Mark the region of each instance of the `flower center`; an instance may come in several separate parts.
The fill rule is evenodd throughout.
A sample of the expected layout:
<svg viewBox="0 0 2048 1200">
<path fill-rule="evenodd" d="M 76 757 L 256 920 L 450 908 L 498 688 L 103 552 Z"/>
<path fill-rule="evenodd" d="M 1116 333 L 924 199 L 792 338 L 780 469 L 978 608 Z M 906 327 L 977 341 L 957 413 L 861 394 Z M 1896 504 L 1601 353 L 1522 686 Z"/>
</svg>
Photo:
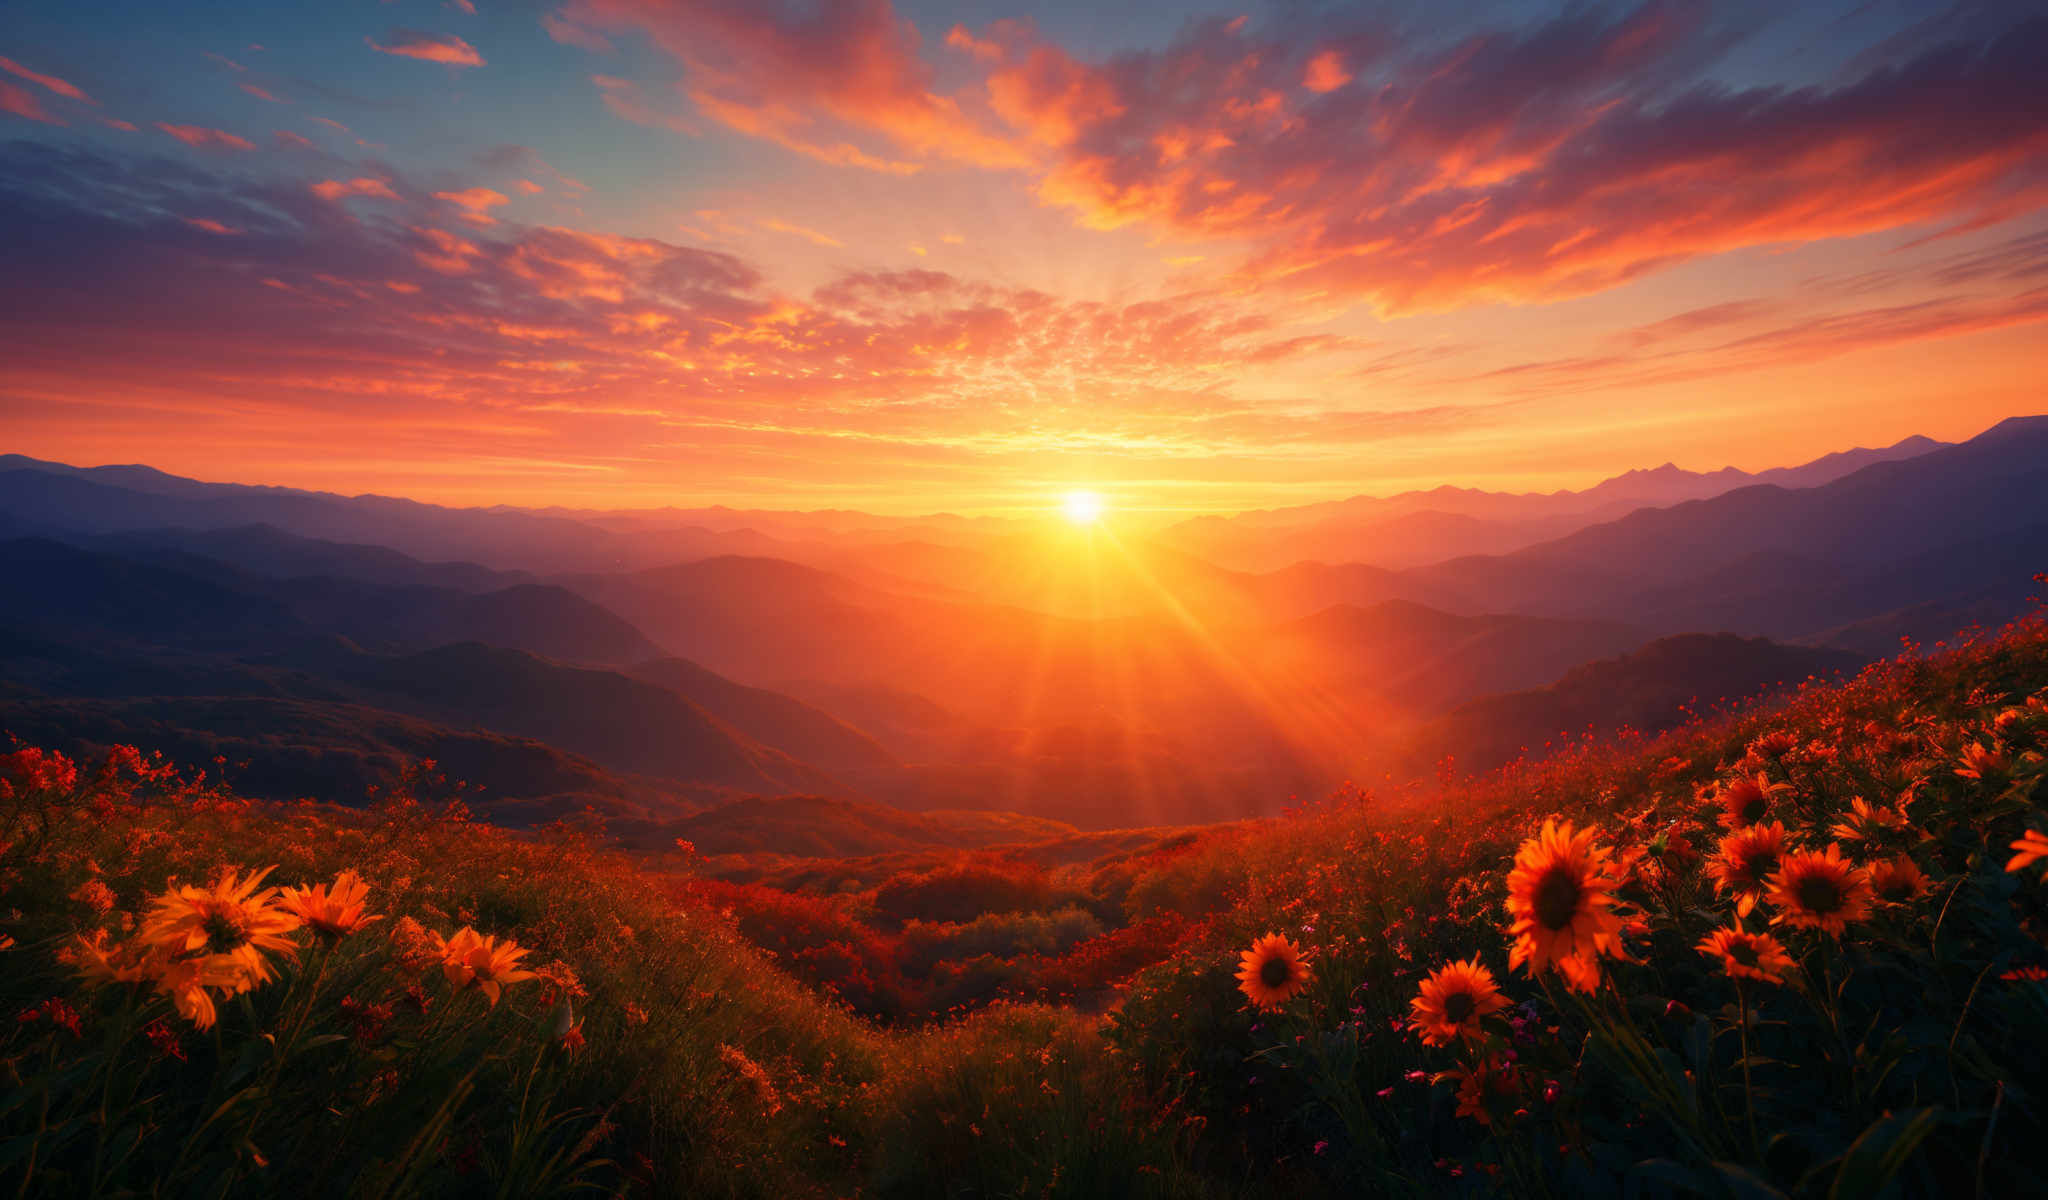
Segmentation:
<svg viewBox="0 0 2048 1200">
<path fill-rule="evenodd" d="M 1833 881 L 1818 875 L 1809 875 L 1798 883 L 1795 894 L 1801 907 L 1816 914 L 1825 915 L 1837 911 L 1842 905 L 1842 892 Z"/>
<path fill-rule="evenodd" d="M 1578 912 L 1583 890 L 1571 870 L 1564 867 L 1556 867 L 1547 873 L 1536 888 L 1534 899 L 1534 909 L 1538 922 L 1547 929 L 1561 930 L 1569 926 Z"/>
<path fill-rule="evenodd" d="M 1740 965 L 1753 968 L 1758 965 L 1760 958 L 1757 948 L 1749 942 L 1743 941 L 1739 941 L 1729 944 L 1728 951 L 1729 957 Z"/>
<path fill-rule="evenodd" d="M 1743 860 L 1743 868 L 1751 879 L 1764 879 L 1775 870 L 1777 865 L 1777 856 L 1774 852 L 1766 850 L 1756 850 L 1747 855 Z"/>
<path fill-rule="evenodd" d="M 1911 897 L 1914 890 L 1911 880 L 1903 876 L 1892 876 L 1887 879 L 1879 890 L 1880 896 L 1889 901 L 1902 901 Z"/>
<path fill-rule="evenodd" d="M 247 943 L 246 924 L 240 911 L 232 908 L 215 908 L 208 912 L 201 927 L 207 936 L 207 951 L 213 954 L 229 953 Z"/>
<path fill-rule="evenodd" d="M 1444 1012 L 1449 1023 L 1461 1024 L 1468 1020 L 1476 1009 L 1476 1000 L 1469 992 L 1456 992 L 1449 995 L 1444 1002 Z"/>
<path fill-rule="evenodd" d="M 1260 968 L 1260 980 L 1267 987 L 1276 989 L 1289 982 L 1293 974 L 1292 967 L 1285 959 L 1275 956 L 1267 959 Z"/>
<path fill-rule="evenodd" d="M 1738 809 L 1738 814 L 1741 820 L 1748 824 L 1757 823 L 1765 813 L 1767 806 L 1765 799 L 1759 794 L 1743 802 Z"/>
</svg>

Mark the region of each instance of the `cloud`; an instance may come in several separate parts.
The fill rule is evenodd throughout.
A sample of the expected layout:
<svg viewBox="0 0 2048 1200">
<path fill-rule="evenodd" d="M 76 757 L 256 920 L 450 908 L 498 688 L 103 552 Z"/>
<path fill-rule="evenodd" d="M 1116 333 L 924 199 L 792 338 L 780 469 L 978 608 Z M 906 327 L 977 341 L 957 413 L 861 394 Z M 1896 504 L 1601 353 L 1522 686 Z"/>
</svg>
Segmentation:
<svg viewBox="0 0 2048 1200">
<path fill-rule="evenodd" d="M 310 193 L 327 202 L 336 202 L 351 197 L 371 197 L 392 200 L 400 199 L 385 180 L 371 177 L 360 177 L 347 181 L 329 179 L 316 182 L 309 186 Z"/>
<path fill-rule="evenodd" d="M 920 56 L 921 38 L 915 26 L 882 0 L 805 7 L 763 6 L 743 0 L 710 0 L 678 6 L 651 0 L 573 0 L 559 15 L 583 29 L 641 33 L 686 70 L 680 88 L 700 113 L 732 128 L 826 162 L 900 173 L 916 171 L 922 158 L 997 167 L 1022 166 L 1027 158 L 1013 140 L 935 88 L 935 72 Z"/>
<path fill-rule="evenodd" d="M 58 125 L 65 123 L 46 113 L 36 97 L 26 89 L 0 79 L 0 111 L 36 122 Z"/>
<path fill-rule="evenodd" d="M 286 103 L 282 99 L 264 88 L 255 84 L 246 82 L 240 85 L 241 89 L 248 94 L 262 100 L 273 103 Z"/>
<path fill-rule="evenodd" d="M 542 24 L 551 39 L 559 43 L 576 47 L 596 53 L 611 53 L 616 49 L 611 41 L 596 31 L 577 24 L 558 13 L 551 12 L 543 15 Z"/>
<path fill-rule="evenodd" d="M 495 223 L 495 218 L 489 215 L 490 208 L 507 204 L 510 199 L 504 194 L 486 187 L 473 187 L 459 191 L 435 192 L 434 197 L 455 206 L 463 211 L 465 219 L 475 223 L 487 225 Z"/>
<path fill-rule="evenodd" d="M 201 149 L 218 149 L 242 151 L 251 151 L 255 149 L 254 144 L 246 138 L 217 129 L 194 125 L 177 125 L 158 122 L 155 127 L 188 146 Z"/>
<path fill-rule="evenodd" d="M 58 77 L 36 72 L 9 58 L 0 57 L 0 69 L 23 79 L 34 83 L 62 97 L 87 104 L 97 104 L 94 100 L 79 88 Z"/>
<path fill-rule="evenodd" d="M 1353 39 L 1338 70 L 1322 35 L 1309 30 L 1259 37 L 1215 21 L 1193 28 L 1168 48 L 1086 64 L 1048 43 L 1010 38 L 987 83 L 991 103 L 1017 131 L 1052 151 L 1038 194 L 1095 229 L 1141 224 L 1186 237 L 1239 239 L 1256 247 L 1239 272 L 1244 280 L 1366 299 L 1385 314 L 1436 310 L 1489 301 L 1535 302 L 1603 290 L 1686 260 L 1746 247 L 1813 241 L 1932 223 L 1975 224 L 2011 217 L 2048 199 L 2048 22 L 2017 23 L 1990 42 L 1929 47 L 1831 89 L 1683 84 L 1720 45 L 1699 9 L 1652 4 L 1613 18 L 1589 10 L 1518 31 L 1479 34 L 1438 49 L 1405 48 L 1391 37 Z"/>
<path fill-rule="evenodd" d="M 481 67 L 486 62 L 476 48 L 458 36 L 407 29 L 394 29 L 381 42 L 374 38 L 365 39 L 371 47 L 383 53 L 434 62 L 456 67 Z"/>
<path fill-rule="evenodd" d="M 840 248 L 845 245 L 842 241 L 820 232 L 772 218 L 760 218 L 756 222 L 761 228 L 798 237 L 823 247 Z"/>
<path fill-rule="evenodd" d="M 302 151 L 316 151 L 317 147 L 311 140 L 295 132 L 283 130 L 279 130 L 274 133 L 274 139 L 280 148 L 284 149 Z"/>
</svg>

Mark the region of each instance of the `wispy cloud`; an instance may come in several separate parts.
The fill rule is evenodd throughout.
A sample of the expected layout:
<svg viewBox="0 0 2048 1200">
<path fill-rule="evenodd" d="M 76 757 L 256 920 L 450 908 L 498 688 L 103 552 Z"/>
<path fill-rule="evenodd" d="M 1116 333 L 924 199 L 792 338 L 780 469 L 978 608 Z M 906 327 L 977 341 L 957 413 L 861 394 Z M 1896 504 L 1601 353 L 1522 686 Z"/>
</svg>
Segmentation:
<svg viewBox="0 0 2048 1200">
<path fill-rule="evenodd" d="M 456 67 L 479 67 L 485 65 L 485 61 L 477 49 L 460 36 L 407 29 L 394 29 L 381 40 L 374 38 L 365 39 L 371 47 L 383 53 L 428 61 Z"/>
</svg>

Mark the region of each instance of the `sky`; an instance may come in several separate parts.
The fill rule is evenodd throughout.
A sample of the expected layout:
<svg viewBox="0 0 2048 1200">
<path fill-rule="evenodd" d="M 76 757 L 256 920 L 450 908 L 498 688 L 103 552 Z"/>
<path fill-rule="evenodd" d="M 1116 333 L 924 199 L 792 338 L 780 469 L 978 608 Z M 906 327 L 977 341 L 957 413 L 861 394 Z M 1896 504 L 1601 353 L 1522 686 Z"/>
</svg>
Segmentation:
<svg viewBox="0 0 2048 1200">
<path fill-rule="evenodd" d="M 1633 467 L 1766 468 L 1919 434 L 1955 441 L 2048 401 L 2048 18 L 2036 3 L 1271 4 L 1227 6 L 755 0 L 362 0 L 317 4 L 9 2 L 0 28 L 0 449 L 84 465 L 137 461 L 201 478 L 478 503 L 1017 512 L 1087 487 L 1120 509 L 1164 514 L 1258 508 L 1451 483 L 1518 492 L 1584 486 Z"/>
</svg>

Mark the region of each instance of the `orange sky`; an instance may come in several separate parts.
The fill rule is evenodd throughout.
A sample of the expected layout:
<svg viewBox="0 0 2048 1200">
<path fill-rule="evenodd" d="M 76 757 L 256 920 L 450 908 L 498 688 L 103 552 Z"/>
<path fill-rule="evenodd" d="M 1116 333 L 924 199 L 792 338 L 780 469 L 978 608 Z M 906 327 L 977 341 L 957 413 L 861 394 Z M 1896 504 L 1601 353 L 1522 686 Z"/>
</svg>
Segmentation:
<svg viewBox="0 0 2048 1200">
<path fill-rule="evenodd" d="M 785 13 L 736 3 L 575 0 L 534 13 L 275 14 L 259 6 L 178 27 L 85 22 L 64 5 L 30 5 L 1 42 L 0 238 L 11 271 L 0 283 L 0 448 L 80 464 L 141 461 L 190 476 L 472 503 L 854 507 L 886 512 L 1039 510 L 1086 486 L 1126 513 L 1226 510 L 1452 483 L 1514 491 L 1583 486 L 1635 466 L 1771 468 L 1918 433 L 1953 441 L 2042 404 L 2048 311 L 2047 25 L 1996 12 L 1948 24 L 1850 6 L 1763 19 L 1745 7 L 1644 5 L 1554 13 L 1516 3 L 1448 17 L 1397 4 L 1373 17 L 1188 11 L 1155 26 L 1092 24 L 1072 5 L 1004 13 L 862 3 Z"/>
</svg>

